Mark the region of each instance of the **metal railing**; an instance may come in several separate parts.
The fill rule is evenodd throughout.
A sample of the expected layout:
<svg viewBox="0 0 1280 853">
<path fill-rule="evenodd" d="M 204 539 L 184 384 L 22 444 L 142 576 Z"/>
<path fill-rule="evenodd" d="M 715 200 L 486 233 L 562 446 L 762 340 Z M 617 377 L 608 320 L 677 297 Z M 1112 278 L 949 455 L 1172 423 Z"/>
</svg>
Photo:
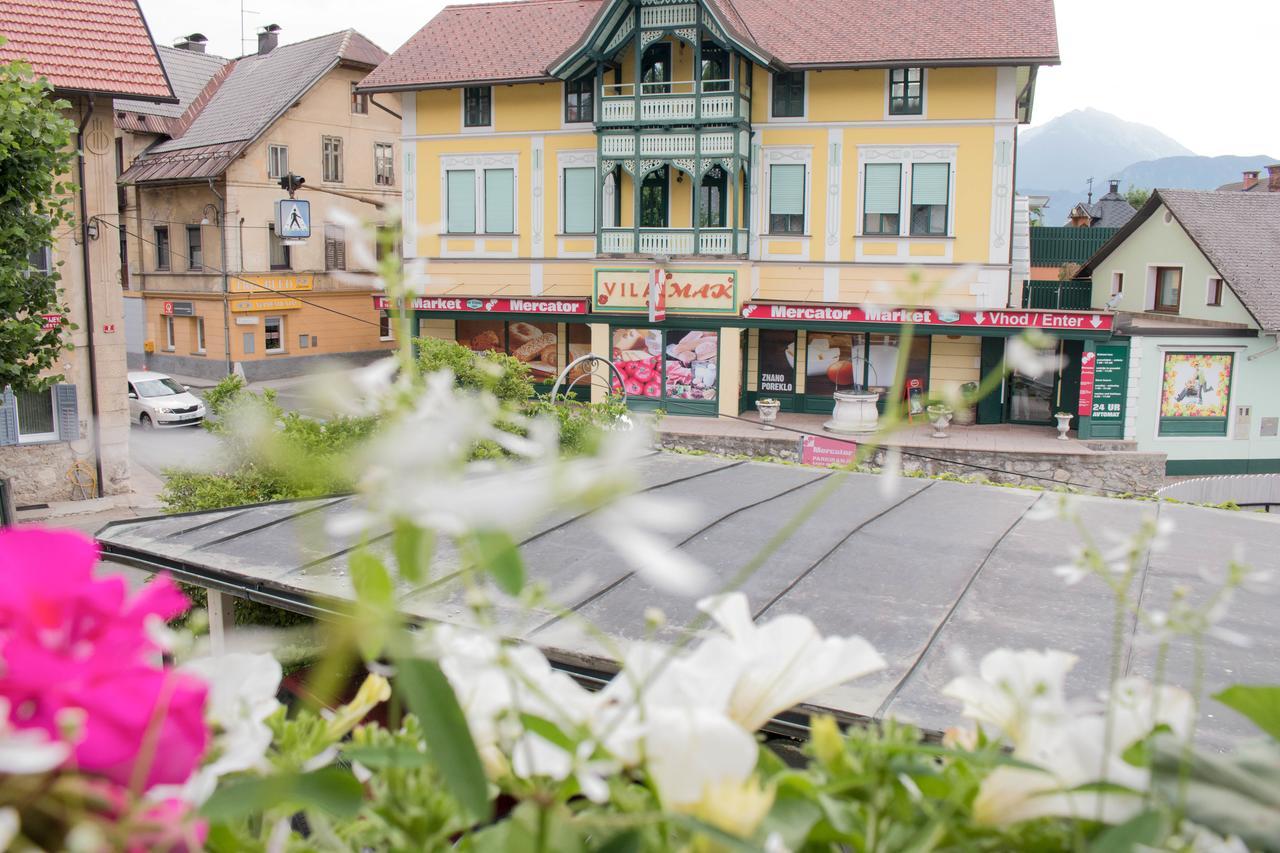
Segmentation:
<svg viewBox="0 0 1280 853">
<path fill-rule="evenodd" d="M 745 229 L 709 228 L 699 230 L 696 235 L 693 229 L 663 228 L 641 228 L 639 232 L 639 250 L 636 249 L 636 233 L 634 229 L 624 228 L 606 228 L 601 231 L 601 252 L 605 254 L 684 255 L 724 255 L 741 254 L 747 252 L 748 234 Z"/>
<path fill-rule="evenodd" d="M 1023 290 L 1021 308 L 1037 309 L 1087 310 L 1091 308 L 1092 294 L 1092 282 L 1088 280 L 1071 280 L 1063 281 L 1029 280 Z"/>
</svg>

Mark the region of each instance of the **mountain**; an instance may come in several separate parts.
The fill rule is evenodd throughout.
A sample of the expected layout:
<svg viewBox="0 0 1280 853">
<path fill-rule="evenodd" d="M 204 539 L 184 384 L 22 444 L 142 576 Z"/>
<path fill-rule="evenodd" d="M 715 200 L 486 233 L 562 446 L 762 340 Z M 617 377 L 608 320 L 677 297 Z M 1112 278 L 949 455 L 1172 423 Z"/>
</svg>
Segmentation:
<svg viewBox="0 0 1280 853">
<path fill-rule="evenodd" d="M 1087 179 L 1093 176 L 1095 189 L 1100 186 L 1105 193 L 1105 180 L 1134 163 L 1171 157 L 1194 156 L 1192 151 L 1155 128 L 1121 119 L 1111 114 L 1090 108 L 1072 111 L 1039 126 L 1022 131 L 1019 136 L 1017 184 L 1020 192 L 1026 187 L 1084 187 Z"/>
<path fill-rule="evenodd" d="M 1265 166 L 1278 162 L 1275 157 L 1263 155 L 1245 156 L 1224 155 L 1215 157 L 1195 156 L 1179 156 L 1136 162 L 1126 167 L 1117 175 L 1121 180 L 1122 189 L 1131 186 L 1150 188 L 1213 189 L 1227 183 L 1241 180 L 1243 171 L 1253 169 L 1262 171 L 1265 180 Z"/>
</svg>

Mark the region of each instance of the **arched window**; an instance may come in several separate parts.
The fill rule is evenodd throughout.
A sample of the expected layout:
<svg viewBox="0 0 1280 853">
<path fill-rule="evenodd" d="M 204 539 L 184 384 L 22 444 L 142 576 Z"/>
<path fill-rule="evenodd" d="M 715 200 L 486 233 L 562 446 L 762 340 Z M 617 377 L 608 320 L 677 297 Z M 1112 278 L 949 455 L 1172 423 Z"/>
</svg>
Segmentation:
<svg viewBox="0 0 1280 853">
<path fill-rule="evenodd" d="M 671 44 L 666 42 L 659 42 L 651 45 L 644 52 L 642 60 L 642 83 L 649 84 L 642 87 L 642 94 L 665 94 L 670 92 L 670 86 L 656 84 L 669 84 L 671 80 Z"/>
<path fill-rule="evenodd" d="M 699 227 L 710 228 L 722 228 L 726 226 L 727 174 L 721 166 L 714 166 L 704 174 L 699 188 L 698 217 Z"/>
<path fill-rule="evenodd" d="M 664 166 L 645 176 L 641 184 L 641 227 L 652 228 L 668 228 L 668 168 Z"/>
</svg>

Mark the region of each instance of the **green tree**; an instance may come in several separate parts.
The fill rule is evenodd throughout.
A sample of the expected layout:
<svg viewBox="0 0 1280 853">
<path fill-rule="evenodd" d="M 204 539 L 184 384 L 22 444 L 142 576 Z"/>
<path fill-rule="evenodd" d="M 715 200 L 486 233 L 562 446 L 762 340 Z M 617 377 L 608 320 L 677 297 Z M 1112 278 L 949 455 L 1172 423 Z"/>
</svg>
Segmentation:
<svg viewBox="0 0 1280 853">
<path fill-rule="evenodd" d="M 1124 198 L 1136 209 L 1141 208 L 1147 201 L 1150 198 L 1151 190 L 1132 186 L 1124 192 Z"/>
<path fill-rule="evenodd" d="M 37 79 L 28 63 L 17 61 L 0 64 L 0 389 L 9 384 L 20 389 L 38 389 L 62 378 L 55 375 L 41 376 L 55 364 L 60 352 L 71 345 L 63 339 L 63 329 L 71 327 L 58 287 L 59 273 L 53 269 L 46 272 L 34 268 L 33 261 L 53 246 L 55 231 L 73 220 L 68 201 L 75 188 L 67 179 L 75 156 L 69 145 L 75 125 L 61 113 L 70 104 L 52 98 L 50 85 L 42 78 Z M 43 314 L 62 314 L 61 325 L 45 331 Z"/>
</svg>

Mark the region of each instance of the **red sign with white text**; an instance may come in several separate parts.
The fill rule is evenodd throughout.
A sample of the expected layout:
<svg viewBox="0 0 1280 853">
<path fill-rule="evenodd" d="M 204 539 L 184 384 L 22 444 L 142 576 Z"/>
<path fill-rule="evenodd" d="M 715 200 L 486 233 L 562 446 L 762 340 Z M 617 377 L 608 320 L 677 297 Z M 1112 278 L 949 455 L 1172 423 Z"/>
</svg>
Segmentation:
<svg viewBox="0 0 1280 853">
<path fill-rule="evenodd" d="M 853 462 L 856 449 L 856 443 L 850 440 L 842 440 L 812 435 L 805 435 L 801 440 L 801 460 L 803 464 L 824 466 L 839 465 L 846 465 Z"/>
<path fill-rule="evenodd" d="M 1109 332 L 1113 327 L 1113 315 L 1087 312 L 1023 310 L 1007 309 L 958 311 L 934 308 L 874 308 L 858 306 L 815 305 L 776 303 L 748 303 L 742 307 L 742 316 L 749 319 L 818 322 L 877 323 L 896 325 L 904 324 L 999 329 L 1036 329 L 1053 331 Z"/>
<path fill-rule="evenodd" d="M 1077 414 L 1082 417 L 1091 416 L 1092 412 L 1096 365 L 1096 352 L 1084 352 L 1081 357 L 1080 387 Z"/>
<path fill-rule="evenodd" d="M 60 327 L 62 323 L 62 315 L 58 313 L 47 313 L 41 315 L 42 319 L 42 331 L 48 331 L 56 329 Z"/>
<path fill-rule="evenodd" d="M 452 297 L 414 297 L 408 306 L 410 310 L 491 313 L 517 313 L 540 314 L 582 315 L 588 314 L 588 299 L 502 298 Z M 384 295 L 374 295 L 374 307 L 379 310 L 390 310 L 392 306 L 390 298 Z"/>
</svg>

